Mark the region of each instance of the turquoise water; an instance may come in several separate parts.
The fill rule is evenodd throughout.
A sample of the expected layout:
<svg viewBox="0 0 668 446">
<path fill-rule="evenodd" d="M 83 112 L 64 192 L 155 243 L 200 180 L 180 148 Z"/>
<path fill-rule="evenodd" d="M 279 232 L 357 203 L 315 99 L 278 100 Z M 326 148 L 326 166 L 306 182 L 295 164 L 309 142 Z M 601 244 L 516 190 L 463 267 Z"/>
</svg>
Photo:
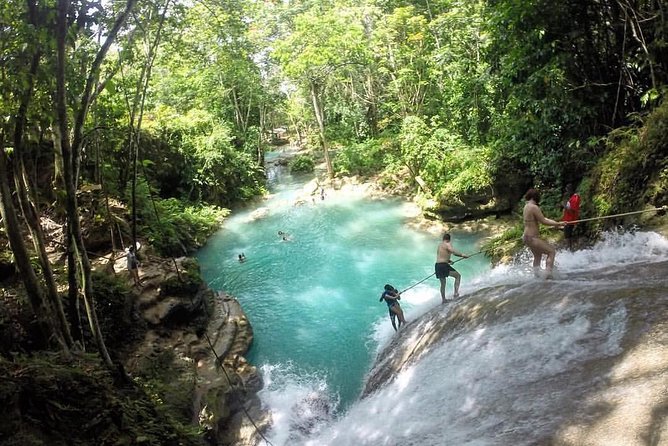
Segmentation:
<svg viewBox="0 0 668 446">
<path fill-rule="evenodd" d="M 302 195 L 302 185 L 309 178 L 294 178 L 278 169 L 272 172 L 274 194 L 257 209 L 236 212 L 198 254 L 204 278 L 214 290 L 223 290 L 238 298 L 253 327 L 255 338 L 248 356 L 250 362 L 261 368 L 266 366 L 288 368 L 292 375 L 317 378 L 326 383 L 326 392 L 331 399 L 340 403 L 339 409 L 348 407 L 359 395 L 364 377 L 376 355 L 380 330 L 387 338 L 393 333 L 387 314 L 387 306 L 378 301 L 384 284 L 390 282 L 401 291 L 432 274 L 436 250 L 440 237 L 410 229 L 405 224 L 408 218 L 406 205 L 397 200 L 374 201 L 337 195 L 328 190 L 323 201 L 320 197 L 295 206 L 295 200 Z M 406 293 L 402 305 L 408 321 L 426 308 L 439 305 L 438 280 L 433 277 Z M 462 292 L 467 292 L 467 279 L 489 268 L 482 255 L 455 264 L 463 276 Z M 453 243 L 462 252 L 477 252 L 476 235 L 453 233 Z M 283 242 L 277 231 L 288 232 L 291 240 Z M 248 260 L 240 264 L 237 255 L 243 252 Z M 452 295 L 452 279 L 447 292 Z"/>
</svg>

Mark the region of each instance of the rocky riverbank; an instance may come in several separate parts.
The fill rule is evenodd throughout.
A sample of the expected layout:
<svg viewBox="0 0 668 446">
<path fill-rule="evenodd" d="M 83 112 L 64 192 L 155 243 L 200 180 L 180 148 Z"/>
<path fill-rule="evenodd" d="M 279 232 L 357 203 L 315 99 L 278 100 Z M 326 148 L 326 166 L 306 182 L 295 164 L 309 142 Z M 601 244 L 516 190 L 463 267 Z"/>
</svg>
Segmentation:
<svg viewBox="0 0 668 446">
<path fill-rule="evenodd" d="M 187 416 L 192 423 L 206 429 L 206 437 L 215 445 L 255 444 L 260 433 L 255 429 L 267 427 L 268 414 L 262 412 L 256 393 L 262 388 L 262 380 L 255 367 L 247 362 L 245 355 L 253 341 L 253 330 L 238 301 L 225 293 L 215 293 L 202 282 L 197 262 L 191 258 L 165 259 L 145 254 L 139 270 L 143 287 L 134 287 L 125 266 L 125 258 L 120 256 L 109 266 L 117 276 L 124 277 L 132 291 L 127 303 L 127 315 L 146 328 L 142 338 L 123 352 L 125 370 L 135 379 L 160 381 L 160 398 L 173 412 Z"/>
</svg>

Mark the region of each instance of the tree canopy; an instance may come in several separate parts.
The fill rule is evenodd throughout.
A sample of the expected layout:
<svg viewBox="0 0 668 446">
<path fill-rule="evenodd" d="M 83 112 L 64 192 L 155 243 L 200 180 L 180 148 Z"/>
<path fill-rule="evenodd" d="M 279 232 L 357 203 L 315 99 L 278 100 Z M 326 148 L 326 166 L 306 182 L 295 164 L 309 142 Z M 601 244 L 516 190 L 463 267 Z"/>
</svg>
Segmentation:
<svg viewBox="0 0 668 446">
<path fill-rule="evenodd" d="M 503 200 L 508 210 L 529 184 L 558 190 L 566 183 L 582 183 L 596 192 L 609 180 L 599 163 L 611 162 L 615 136 L 624 132 L 627 146 L 633 130 L 664 101 L 668 76 L 668 27 L 664 2 L 623 0 L 557 2 L 546 0 L 445 0 L 427 1 L 379 0 L 303 0 L 279 2 L 225 0 L 190 2 L 175 0 L 92 2 L 85 0 L 5 0 L 0 7 L 0 184 L 3 229 L 45 334 L 66 349 L 74 344 L 65 313 L 44 250 L 40 214 L 47 211 L 67 221 L 69 302 L 73 306 L 82 290 L 92 331 L 96 332 L 88 248 L 80 223 L 83 213 L 116 229 L 108 206 L 81 208 L 82 190 L 99 190 L 102 197 L 120 200 L 131 210 L 133 244 L 138 230 L 165 254 L 187 253 L 196 242 L 179 231 L 183 217 L 203 230 L 225 212 L 221 210 L 264 193 L 264 158 L 275 127 L 288 127 L 290 138 L 312 153 L 298 162 L 299 169 L 312 169 L 313 159 L 324 160 L 328 176 L 387 173 L 386 181 L 402 181 L 432 209 Z M 38 252 L 41 280 L 29 257 Z M 108 359 L 99 331 L 95 333 L 101 353 Z M 34 245 L 28 248 L 24 231 L 29 230 Z M 660 112 L 648 121 L 660 126 Z"/>
</svg>

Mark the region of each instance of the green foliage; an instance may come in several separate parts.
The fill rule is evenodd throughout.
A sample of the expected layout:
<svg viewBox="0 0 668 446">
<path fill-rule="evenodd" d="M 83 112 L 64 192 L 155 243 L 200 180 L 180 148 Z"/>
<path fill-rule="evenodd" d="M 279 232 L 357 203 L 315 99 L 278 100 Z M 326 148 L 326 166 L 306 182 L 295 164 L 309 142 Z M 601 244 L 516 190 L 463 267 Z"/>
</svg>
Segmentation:
<svg viewBox="0 0 668 446">
<path fill-rule="evenodd" d="M 204 110 L 196 109 L 190 110 L 184 115 L 179 115 L 173 108 L 161 107 L 148 126 L 161 134 L 163 138 L 171 142 L 173 149 L 180 153 L 185 162 L 181 167 L 181 179 L 178 181 L 190 190 L 189 198 L 220 205 L 226 205 L 246 200 L 263 193 L 263 173 L 252 154 L 247 151 L 253 146 L 246 145 L 246 150 L 235 147 L 232 142 L 234 138 L 232 129 L 223 122 L 218 122 L 212 114 Z M 156 166 L 160 165 L 160 159 L 156 159 Z"/>
<path fill-rule="evenodd" d="M 435 43 L 428 26 L 428 20 L 426 16 L 418 12 L 414 6 L 396 7 L 379 19 L 371 40 L 372 52 L 376 55 L 378 62 L 377 73 L 383 86 L 384 96 L 381 102 L 383 111 L 389 115 L 389 119 L 411 115 L 421 115 L 424 102 L 428 92 L 437 94 L 432 83 L 427 81 L 430 77 L 430 57 Z"/>
<path fill-rule="evenodd" d="M 300 173 L 308 173 L 313 172 L 315 165 L 314 161 L 312 156 L 308 155 L 299 155 L 290 160 L 290 171 Z"/>
<path fill-rule="evenodd" d="M 188 259 L 183 262 L 179 275 L 171 277 L 161 283 L 161 295 L 184 296 L 192 296 L 202 287 L 203 283 L 200 273 L 199 266 L 196 260 L 192 259 Z"/>
<path fill-rule="evenodd" d="M 443 202 L 458 202 L 465 195 L 484 194 L 490 190 L 492 182 L 491 169 L 491 150 L 486 147 L 473 147 L 468 145 L 458 136 L 441 127 L 437 122 L 429 124 L 417 117 L 408 117 L 404 121 L 399 138 L 401 145 L 401 153 L 400 162 L 406 164 L 414 176 L 421 176 L 424 181 L 436 198 Z"/>
<path fill-rule="evenodd" d="M 190 204 L 174 198 L 168 199 L 155 199 L 155 209 L 152 202 L 145 199 L 140 201 L 139 208 L 141 212 L 141 224 L 140 231 L 160 255 L 168 255 L 179 256 L 191 253 L 205 243 L 207 238 L 217 230 L 225 217 L 229 214 L 229 210 L 210 205 L 198 204 Z"/>
<path fill-rule="evenodd" d="M 649 115 L 642 127 L 629 127 L 616 129 L 609 134 L 605 140 L 607 151 L 580 187 L 585 197 L 589 197 L 591 203 L 586 210 L 594 216 L 623 213 L 639 209 L 646 205 L 657 207 L 668 202 L 668 174 L 666 174 L 668 167 L 668 136 L 668 101 L 664 101 L 654 112 Z M 591 230 L 595 231 L 616 222 L 612 221 L 602 221 L 591 225 Z"/>
<path fill-rule="evenodd" d="M 493 238 L 487 241 L 482 245 L 481 250 L 494 263 L 498 262 L 503 259 L 510 257 L 514 253 L 521 249 L 523 245 L 522 241 L 523 229 L 523 225 L 520 223 L 505 231 L 499 236 Z"/>
<path fill-rule="evenodd" d="M 6 412 L 0 421 L 0 433 L 3 439 L 3 445 L 40 445 L 69 446 L 139 444 L 150 446 L 201 446 L 205 444 L 201 436 L 177 420 L 173 413 L 151 400 L 141 388 L 132 384 L 120 385 L 115 383 L 114 377 L 99 364 L 99 358 L 87 355 L 65 358 L 51 354 L 36 354 L 29 357 L 17 357 L 11 362 L 0 358 L 0 373 L 4 378 L 0 385 L 0 400 Z"/>
<path fill-rule="evenodd" d="M 416 116 L 408 116 L 403 121 L 399 135 L 398 134 L 401 150 L 401 159 L 402 163 L 408 166 L 413 176 L 418 176 L 422 174 L 422 170 L 428 161 L 437 155 L 437 146 L 429 143 L 432 129 L 423 119 Z"/>
<path fill-rule="evenodd" d="M 334 168 L 337 173 L 343 175 L 355 175 L 370 176 L 382 171 L 386 166 L 387 153 L 391 151 L 393 143 L 391 139 L 384 139 L 371 139 L 358 143 L 352 143 L 344 146 L 338 150 L 333 161 Z"/>
</svg>

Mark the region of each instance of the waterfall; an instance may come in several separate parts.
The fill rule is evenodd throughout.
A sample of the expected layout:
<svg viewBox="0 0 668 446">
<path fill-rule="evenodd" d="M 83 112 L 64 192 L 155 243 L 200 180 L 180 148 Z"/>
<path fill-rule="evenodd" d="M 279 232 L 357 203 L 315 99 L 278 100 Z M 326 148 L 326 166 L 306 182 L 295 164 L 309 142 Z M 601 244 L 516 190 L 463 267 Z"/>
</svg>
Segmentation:
<svg viewBox="0 0 668 446">
<path fill-rule="evenodd" d="M 343 413 L 331 414 L 331 406 L 319 388 L 320 378 L 265 389 L 262 401 L 276 401 L 278 395 L 295 397 L 291 406 L 274 425 L 268 436 L 274 445 L 421 445 L 625 445 L 668 444 L 666 409 L 668 402 L 668 240 L 652 232 L 609 234 L 592 249 L 557 253 L 558 277 L 553 280 L 537 280 L 531 274 L 528 257 L 521 265 L 500 266 L 473 281 L 464 297 L 448 304 L 434 306 L 395 335 L 386 331 L 360 399 Z M 418 294 L 430 288 L 426 283 L 413 290 Z"/>
</svg>

